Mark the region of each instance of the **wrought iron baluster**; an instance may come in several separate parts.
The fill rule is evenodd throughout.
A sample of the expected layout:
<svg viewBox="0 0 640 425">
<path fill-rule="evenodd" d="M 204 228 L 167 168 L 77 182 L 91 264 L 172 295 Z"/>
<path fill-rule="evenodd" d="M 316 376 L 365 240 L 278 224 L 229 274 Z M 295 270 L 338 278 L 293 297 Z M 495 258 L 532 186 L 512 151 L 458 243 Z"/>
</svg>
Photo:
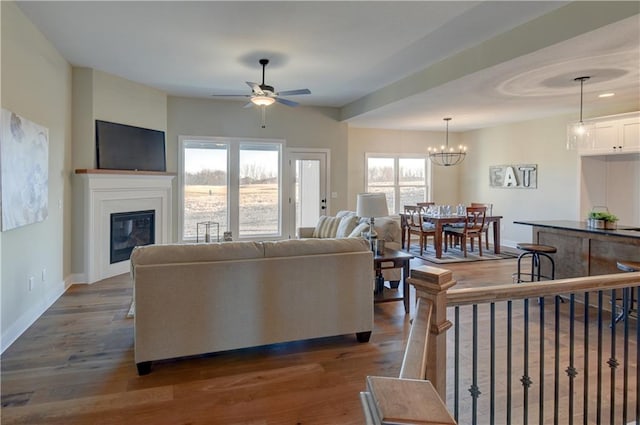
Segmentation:
<svg viewBox="0 0 640 425">
<path fill-rule="evenodd" d="M 523 374 L 521 381 L 523 388 L 523 424 L 528 425 L 528 390 L 532 383 L 530 376 L 528 375 L 529 355 L 529 299 L 524 299 L 524 340 L 523 357 L 524 361 Z"/>
<path fill-rule="evenodd" d="M 560 369 L 560 302 L 561 300 L 559 296 L 555 296 L 555 312 L 554 316 L 555 322 L 554 324 L 555 328 L 555 332 L 554 349 L 555 353 L 554 360 L 554 425 L 558 425 L 559 411 L 559 391 Z"/>
<path fill-rule="evenodd" d="M 597 360 L 597 391 L 596 418 L 597 424 L 601 424 L 602 406 L 602 366 L 603 344 L 603 292 L 601 289 L 598 293 L 598 313 L 597 315 L 598 329 Z"/>
<path fill-rule="evenodd" d="M 507 385 L 506 408 L 506 424 L 511 425 L 512 385 L 512 334 L 512 302 L 510 299 L 507 303 Z M 638 332 L 640 335 L 640 327 Z"/>
<path fill-rule="evenodd" d="M 478 305 L 474 304 L 472 308 L 473 313 L 472 314 L 472 384 L 469 389 L 472 399 L 472 424 L 477 425 L 477 401 L 481 393 L 478 386 L 478 354 Z"/>
<path fill-rule="evenodd" d="M 616 308 L 616 289 L 612 289 L 611 294 L 612 310 L 610 327 L 611 339 L 610 357 L 607 363 L 610 368 L 610 423 L 615 424 L 615 384 L 616 370 L 619 364 L 616 358 L 616 315 L 617 317 Z"/>
<path fill-rule="evenodd" d="M 459 359 L 460 355 L 460 329 L 461 325 L 460 320 L 460 307 L 456 306 L 454 309 L 455 322 L 454 335 L 454 404 L 454 417 L 457 423 L 459 420 L 459 397 L 460 375 Z"/>
<path fill-rule="evenodd" d="M 567 375 L 569 378 L 569 425 L 573 425 L 574 405 L 574 380 L 577 375 L 577 371 L 574 365 L 575 334 L 575 294 L 570 294 L 570 306 L 569 329 L 569 365 L 566 370 Z"/>
<path fill-rule="evenodd" d="M 583 348 L 584 364 L 583 407 L 583 425 L 588 425 L 589 389 L 589 339 L 589 293 L 585 291 L 584 296 L 584 344 Z"/>
<path fill-rule="evenodd" d="M 490 343 L 491 347 L 490 356 L 490 416 L 490 424 L 494 425 L 495 421 L 495 357 L 496 343 L 495 320 L 495 303 L 490 303 Z"/>
<path fill-rule="evenodd" d="M 545 332 L 545 301 L 544 297 L 539 297 L 539 318 L 540 322 L 539 327 L 540 336 L 539 359 L 539 407 L 539 424 L 544 424 L 544 368 L 545 346 L 544 342 Z"/>
<path fill-rule="evenodd" d="M 623 307 L 624 316 L 623 329 L 624 333 L 623 346 L 623 398 L 622 419 L 622 423 L 626 424 L 628 415 L 628 396 L 629 376 L 628 378 L 629 370 L 629 361 L 628 357 L 629 351 L 629 316 L 630 308 L 629 304 L 630 292 L 630 288 L 625 288 L 623 291 Z"/>
<path fill-rule="evenodd" d="M 640 384 L 640 347 L 637 346 L 640 340 L 640 318 L 636 316 L 636 392 L 636 399 L 635 420 L 636 424 L 640 424 L 640 391 L 638 391 L 638 387 Z M 636 296 L 640 296 L 640 287 L 636 287 Z M 636 308 L 637 316 L 639 313 L 638 304 L 636 304 Z"/>
</svg>

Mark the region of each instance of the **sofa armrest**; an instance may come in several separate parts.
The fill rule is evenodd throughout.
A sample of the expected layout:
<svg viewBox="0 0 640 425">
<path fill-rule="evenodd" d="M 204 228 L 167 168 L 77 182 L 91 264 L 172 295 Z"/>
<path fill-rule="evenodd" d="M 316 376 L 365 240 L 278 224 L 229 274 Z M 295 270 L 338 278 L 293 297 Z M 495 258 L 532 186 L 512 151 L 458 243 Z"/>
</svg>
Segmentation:
<svg viewBox="0 0 640 425">
<path fill-rule="evenodd" d="M 300 238 L 312 238 L 315 227 L 299 227 L 297 230 L 297 237 Z"/>
</svg>

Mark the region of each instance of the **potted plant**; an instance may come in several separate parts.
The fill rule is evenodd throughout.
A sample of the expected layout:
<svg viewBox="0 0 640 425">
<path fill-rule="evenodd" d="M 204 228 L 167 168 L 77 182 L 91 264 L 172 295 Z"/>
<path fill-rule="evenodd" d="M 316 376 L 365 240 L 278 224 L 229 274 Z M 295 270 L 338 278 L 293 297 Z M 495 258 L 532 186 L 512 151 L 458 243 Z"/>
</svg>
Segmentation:
<svg viewBox="0 0 640 425">
<path fill-rule="evenodd" d="M 588 220 L 587 222 L 589 227 L 597 228 L 602 229 L 615 229 L 618 218 L 614 215 L 606 211 L 591 211 L 588 216 Z"/>
</svg>

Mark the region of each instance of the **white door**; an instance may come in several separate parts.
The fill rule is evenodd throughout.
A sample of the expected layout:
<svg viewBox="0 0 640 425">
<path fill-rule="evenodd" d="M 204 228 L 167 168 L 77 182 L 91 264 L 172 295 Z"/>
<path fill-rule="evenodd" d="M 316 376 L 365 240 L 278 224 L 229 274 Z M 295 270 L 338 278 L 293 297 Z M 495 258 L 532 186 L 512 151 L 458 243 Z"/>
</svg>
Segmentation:
<svg viewBox="0 0 640 425">
<path fill-rule="evenodd" d="M 303 151 L 291 150 L 289 156 L 290 170 L 289 174 L 291 181 L 290 193 L 291 193 L 289 214 L 290 220 L 290 237 L 295 237 L 298 227 L 315 227 L 320 215 L 324 215 L 328 212 L 327 183 L 327 176 L 328 152 L 316 150 Z"/>
</svg>

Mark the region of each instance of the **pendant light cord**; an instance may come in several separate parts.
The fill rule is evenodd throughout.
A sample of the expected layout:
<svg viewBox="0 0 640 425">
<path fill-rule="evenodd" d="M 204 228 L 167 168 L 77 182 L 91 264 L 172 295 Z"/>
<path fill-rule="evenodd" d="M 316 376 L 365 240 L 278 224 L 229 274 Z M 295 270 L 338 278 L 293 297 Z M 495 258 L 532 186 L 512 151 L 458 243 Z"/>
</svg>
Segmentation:
<svg viewBox="0 0 640 425">
<path fill-rule="evenodd" d="M 590 76 L 581 76 L 583 77 L 578 77 L 573 80 L 576 81 L 580 81 L 581 86 L 580 93 L 580 122 L 582 125 L 583 121 L 583 85 L 586 80 L 590 79 Z"/>
</svg>

